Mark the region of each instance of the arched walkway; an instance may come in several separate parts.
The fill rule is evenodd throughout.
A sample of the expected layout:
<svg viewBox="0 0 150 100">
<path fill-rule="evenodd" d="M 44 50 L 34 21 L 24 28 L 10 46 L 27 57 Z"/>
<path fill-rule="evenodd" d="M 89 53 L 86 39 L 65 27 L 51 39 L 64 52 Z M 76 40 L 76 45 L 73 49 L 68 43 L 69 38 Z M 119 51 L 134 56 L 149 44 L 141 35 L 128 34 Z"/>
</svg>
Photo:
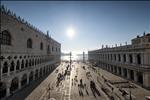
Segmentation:
<svg viewBox="0 0 150 100">
<path fill-rule="evenodd" d="M 42 77 L 42 68 L 40 68 L 40 77 Z"/>
<path fill-rule="evenodd" d="M 11 93 L 17 90 L 18 88 L 19 81 L 17 77 L 16 77 L 12 80 L 10 90 Z"/>
<path fill-rule="evenodd" d="M 0 82 L 0 99 L 6 96 L 6 84 L 2 82 Z"/>
<path fill-rule="evenodd" d="M 43 75 L 45 75 L 45 70 L 46 70 L 44 66 L 43 71 Z"/>
<path fill-rule="evenodd" d="M 33 77 L 34 75 L 33 71 L 31 71 L 29 77 L 29 82 L 33 81 Z"/>
<path fill-rule="evenodd" d="M 8 63 L 6 61 L 3 66 L 2 73 L 7 73 L 8 71 Z"/>
<path fill-rule="evenodd" d="M 137 72 L 137 78 L 139 83 L 143 84 L 143 76 L 142 72 Z"/>
<path fill-rule="evenodd" d="M 10 72 L 13 71 L 14 71 L 15 67 L 14 68 L 15 64 L 14 66 L 14 61 L 12 61 L 10 67 Z"/>
<path fill-rule="evenodd" d="M 38 69 L 36 69 L 35 74 L 35 79 L 38 79 Z"/>
<path fill-rule="evenodd" d="M 21 82 L 21 86 L 23 86 L 27 84 L 27 74 L 24 74 L 22 77 Z"/>
</svg>

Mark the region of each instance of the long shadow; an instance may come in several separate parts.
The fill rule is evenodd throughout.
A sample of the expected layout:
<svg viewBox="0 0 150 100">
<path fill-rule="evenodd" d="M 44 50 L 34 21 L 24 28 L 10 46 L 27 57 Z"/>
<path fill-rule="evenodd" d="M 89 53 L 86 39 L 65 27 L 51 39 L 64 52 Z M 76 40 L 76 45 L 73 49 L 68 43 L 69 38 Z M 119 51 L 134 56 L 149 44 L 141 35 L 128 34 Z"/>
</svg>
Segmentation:
<svg viewBox="0 0 150 100">
<path fill-rule="evenodd" d="M 88 90 L 86 86 L 86 84 L 84 84 L 84 87 L 87 95 L 89 95 Z"/>
<path fill-rule="evenodd" d="M 4 100 L 25 100 L 26 97 L 31 93 L 32 93 L 33 90 L 37 87 L 38 87 L 38 84 L 39 86 L 42 81 L 43 83 L 43 79 L 44 80 L 56 69 L 52 70 L 49 74 L 46 74 L 46 75 L 42 77 L 37 80 L 35 80 L 31 82 L 27 85 L 25 86 L 20 90 L 19 90 L 14 94 L 12 94 L 7 98 Z"/>
<path fill-rule="evenodd" d="M 96 87 L 95 82 L 91 81 L 90 82 L 90 87 L 92 92 L 95 98 L 97 93 L 98 96 L 101 96 L 100 93 Z"/>
<path fill-rule="evenodd" d="M 82 89 L 79 83 L 78 87 L 79 93 L 80 96 L 84 96 L 83 91 L 82 93 Z"/>
</svg>

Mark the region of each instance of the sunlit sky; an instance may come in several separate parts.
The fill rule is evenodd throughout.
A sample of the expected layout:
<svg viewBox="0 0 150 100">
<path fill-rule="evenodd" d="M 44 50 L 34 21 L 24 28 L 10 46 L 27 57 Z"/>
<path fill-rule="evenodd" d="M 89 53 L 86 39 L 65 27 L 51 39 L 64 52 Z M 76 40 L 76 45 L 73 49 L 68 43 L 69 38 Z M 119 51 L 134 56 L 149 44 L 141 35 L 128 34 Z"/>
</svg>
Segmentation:
<svg viewBox="0 0 150 100">
<path fill-rule="evenodd" d="M 61 49 L 62 52 L 69 52 L 71 51 L 75 53 L 82 53 L 83 51 L 87 52 L 89 50 L 97 49 L 101 48 L 102 44 L 111 46 L 117 44 L 119 45 L 120 43 L 125 44 L 125 42 L 131 43 L 130 41 L 138 35 L 142 35 L 144 31 L 147 32 L 145 33 L 150 32 L 150 1 L 94 1 L 23 1 L 2 1 L 2 5 L 3 4 L 12 11 L 13 11 L 18 15 L 22 17 L 30 23 L 46 33 L 47 30 L 49 30 L 50 35 L 56 40 L 61 43 L 62 48 Z M 69 35 L 68 33 L 69 30 Z"/>
</svg>

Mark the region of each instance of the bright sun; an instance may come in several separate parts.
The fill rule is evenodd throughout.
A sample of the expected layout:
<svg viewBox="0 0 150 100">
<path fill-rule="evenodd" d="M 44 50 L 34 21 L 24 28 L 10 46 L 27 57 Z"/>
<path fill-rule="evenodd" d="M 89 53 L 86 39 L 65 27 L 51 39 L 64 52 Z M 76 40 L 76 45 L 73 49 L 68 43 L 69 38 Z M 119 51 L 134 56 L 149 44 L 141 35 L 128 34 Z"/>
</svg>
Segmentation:
<svg viewBox="0 0 150 100">
<path fill-rule="evenodd" d="M 67 35 L 69 38 L 73 38 L 75 35 L 75 31 L 73 27 L 71 27 L 67 29 Z"/>
</svg>

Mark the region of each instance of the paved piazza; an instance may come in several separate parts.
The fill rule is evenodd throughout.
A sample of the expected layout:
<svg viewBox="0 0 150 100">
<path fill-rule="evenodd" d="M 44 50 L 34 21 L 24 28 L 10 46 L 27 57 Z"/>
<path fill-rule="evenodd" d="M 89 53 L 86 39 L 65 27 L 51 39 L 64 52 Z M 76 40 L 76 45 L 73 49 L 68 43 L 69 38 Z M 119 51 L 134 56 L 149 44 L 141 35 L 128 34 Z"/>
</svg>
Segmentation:
<svg viewBox="0 0 150 100">
<path fill-rule="evenodd" d="M 150 91 L 147 90 L 139 86 L 120 77 L 110 73 L 106 71 L 96 67 L 92 68 L 91 65 L 87 64 L 84 64 L 80 62 L 78 63 L 76 62 L 72 63 L 72 67 L 71 74 L 66 76 L 59 84 L 57 87 L 56 84 L 58 73 L 62 73 L 69 64 L 70 63 L 65 63 L 63 62 L 36 88 L 33 91 L 27 98 L 26 96 L 26 100 L 114 100 L 130 100 L 130 89 L 131 91 L 131 96 L 132 100 L 144 100 L 146 96 L 150 94 Z M 96 84 L 96 88 L 98 92 L 94 91 L 93 90 L 90 86 L 90 82 L 91 80 Z M 131 86 L 131 89 L 128 87 L 130 82 Z M 80 79 L 82 79 L 82 83 L 81 84 Z M 85 69 L 82 67 L 85 66 Z M 82 86 L 83 84 L 83 88 Z M 124 90 L 124 94 L 123 92 Z"/>
</svg>

